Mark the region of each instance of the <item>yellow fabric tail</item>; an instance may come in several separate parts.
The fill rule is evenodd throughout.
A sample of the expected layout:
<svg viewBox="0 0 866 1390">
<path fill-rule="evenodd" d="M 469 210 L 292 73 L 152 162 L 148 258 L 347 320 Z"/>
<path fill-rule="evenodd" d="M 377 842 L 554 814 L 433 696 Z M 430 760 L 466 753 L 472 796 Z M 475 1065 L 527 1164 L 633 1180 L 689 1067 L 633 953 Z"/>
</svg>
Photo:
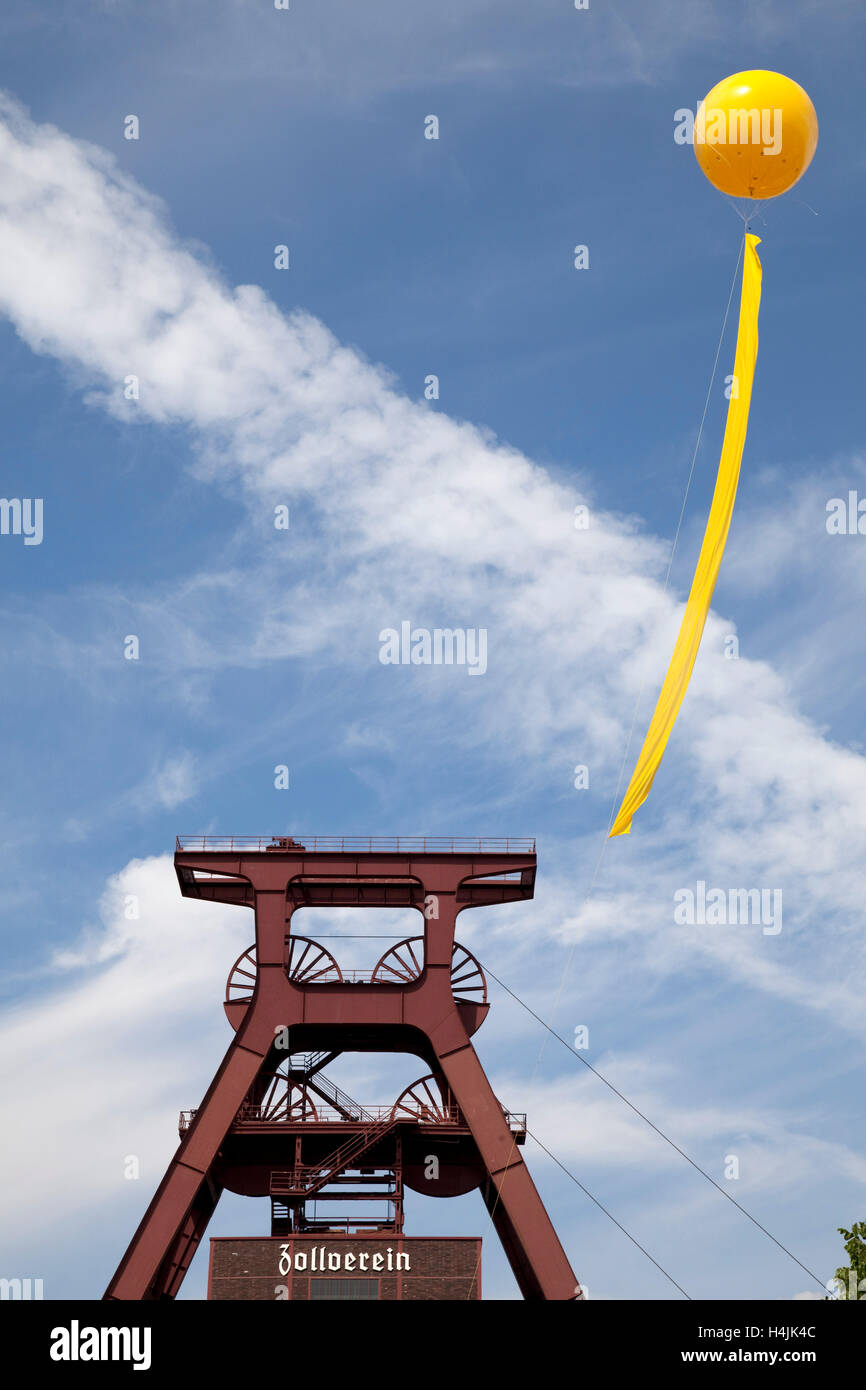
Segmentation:
<svg viewBox="0 0 866 1390">
<path fill-rule="evenodd" d="M 629 834 L 633 816 L 647 798 L 683 700 L 695 662 L 723 556 L 735 500 L 748 421 L 758 343 L 758 316 L 760 303 L 762 270 L 756 248 L 761 238 L 747 232 L 734 372 L 734 389 L 731 393 L 716 485 L 703 542 L 673 655 L 634 772 L 608 837 Z"/>
</svg>

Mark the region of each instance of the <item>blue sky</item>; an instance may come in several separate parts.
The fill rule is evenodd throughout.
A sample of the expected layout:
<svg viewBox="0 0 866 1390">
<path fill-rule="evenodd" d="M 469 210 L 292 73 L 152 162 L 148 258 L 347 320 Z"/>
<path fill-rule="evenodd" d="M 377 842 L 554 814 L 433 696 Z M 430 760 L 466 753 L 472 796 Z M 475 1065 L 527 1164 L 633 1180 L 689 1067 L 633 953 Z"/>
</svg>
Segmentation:
<svg viewBox="0 0 866 1390">
<path fill-rule="evenodd" d="M 3 1274 L 44 1278 L 47 1297 L 100 1295 L 172 1152 L 176 1112 L 198 1102 L 229 1040 L 219 1001 L 228 967 L 252 937 L 247 918 L 180 900 L 170 860 L 176 832 L 537 835 L 540 871 L 534 903 L 463 919 L 460 936 L 563 1035 L 590 1026 L 588 1058 L 720 1182 L 728 1153 L 741 1159 L 732 1194 L 825 1281 L 842 1257 L 837 1228 L 865 1215 L 862 1091 L 866 797 L 862 686 L 863 537 L 827 535 L 826 500 L 866 486 L 862 381 L 864 161 L 858 109 L 866 19 L 856 2 L 592 4 L 340 3 L 80 3 L 22 7 L 0 21 L 0 312 L 3 496 L 44 498 L 44 543 L 0 536 L 0 640 L 3 648 L 4 1106 L 14 1118 L 5 1147 Z M 593 879 L 640 690 L 632 763 L 671 648 L 713 487 L 734 338 L 727 333 L 668 592 L 662 586 L 743 227 L 674 138 L 674 117 L 727 73 L 754 66 L 786 71 L 812 94 L 822 134 L 807 176 L 757 224 L 764 275 L 756 388 L 733 529 L 691 690 L 650 799 Z M 791 1298 L 821 1289 L 590 1076 L 508 998 L 499 994 L 476 1043 L 497 1092 L 694 1297 Z M 526 1155 L 578 1274 L 597 1298 L 666 1298 L 672 1286 L 531 1144 Z M 489 630 L 488 672 L 381 666 L 377 634 L 402 622 Z M 698 882 L 783 890 L 784 930 L 675 926 L 672 894 Z M 479 1198 L 416 1202 L 408 1229 L 483 1235 L 487 1297 L 518 1296 Z M 385 1103 L 418 1067 L 355 1057 L 333 1074 L 363 1102 Z M 219 1208 L 211 1234 L 264 1231 L 265 1212 L 238 1199 Z M 205 1252 L 189 1274 L 183 1296 L 204 1296 Z M 576 503 L 591 506 L 590 531 L 573 530 Z M 138 1183 L 121 1176 L 128 1153 L 143 1160 Z M 290 531 L 272 527 L 276 504 L 291 506 Z M 140 637 L 141 660 L 123 660 L 125 635 Z M 590 269 L 573 269 L 574 244 L 589 245 Z M 290 246 L 291 269 L 274 270 L 274 246 Z M 274 766 L 290 766 L 290 790 L 274 790 Z M 440 400 L 423 401 L 427 374 L 440 376 Z M 122 397 L 127 374 L 140 376 L 139 402 Z M 140 140 L 122 138 L 127 114 L 140 116 Z M 576 763 L 590 767 L 589 790 L 572 787 Z M 141 899 L 137 922 L 122 915 L 127 892 Z M 423 139 L 429 113 L 440 118 L 440 140 Z M 735 632 L 741 659 L 722 655 Z"/>
</svg>

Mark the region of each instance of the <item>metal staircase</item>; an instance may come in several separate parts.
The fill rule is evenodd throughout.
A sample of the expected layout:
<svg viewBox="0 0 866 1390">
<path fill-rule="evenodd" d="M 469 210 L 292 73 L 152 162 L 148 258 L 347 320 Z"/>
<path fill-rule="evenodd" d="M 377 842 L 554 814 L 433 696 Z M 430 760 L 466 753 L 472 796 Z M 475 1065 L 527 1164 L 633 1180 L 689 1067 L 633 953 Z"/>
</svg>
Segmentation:
<svg viewBox="0 0 866 1390">
<path fill-rule="evenodd" d="M 332 1105 L 348 1120 L 356 1120 L 366 1123 L 374 1123 L 376 1118 L 322 1073 L 322 1068 L 337 1057 L 339 1053 L 331 1051 L 305 1055 L 301 1059 L 301 1066 L 294 1067 L 290 1058 L 290 1076 L 303 1082 Z"/>
<path fill-rule="evenodd" d="M 270 1197 L 310 1198 L 335 1179 L 395 1128 L 400 1121 L 392 1117 L 366 1124 L 361 1130 L 350 1136 L 319 1165 L 288 1170 L 275 1170 L 270 1174 Z"/>
</svg>

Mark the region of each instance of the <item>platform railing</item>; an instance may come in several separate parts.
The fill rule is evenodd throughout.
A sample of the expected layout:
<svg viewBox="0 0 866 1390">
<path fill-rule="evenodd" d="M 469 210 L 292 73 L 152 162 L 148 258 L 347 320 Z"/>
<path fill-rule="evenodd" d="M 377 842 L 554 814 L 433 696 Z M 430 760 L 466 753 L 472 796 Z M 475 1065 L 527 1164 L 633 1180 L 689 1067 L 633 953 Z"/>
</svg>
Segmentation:
<svg viewBox="0 0 866 1390">
<path fill-rule="evenodd" d="M 176 839 L 176 851 L 223 852 L 260 852 L 415 853 L 470 853 L 485 854 L 536 853 L 535 837 L 343 837 L 325 836 L 299 837 L 272 835 L 262 836 L 178 835 Z"/>
<path fill-rule="evenodd" d="M 371 1124 L 380 1124 L 394 1117 L 395 1106 L 358 1106 L 361 1115 L 348 1118 L 340 1109 L 322 1104 L 316 1104 L 316 1120 L 306 1119 L 302 1122 L 309 1126 L 317 1123 L 342 1124 L 358 1129 Z M 424 1125 L 439 1124 L 456 1125 L 462 1122 L 458 1108 L 452 1105 L 435 1116 L 429 1113 L 414 1112 L 403 1107 L 395 1118 L 399 1121 L 410 1121 L 415 1118 Z M 264 1124 L 277 1126 L 298 1121 L 272 1120 L 261 1115 L 261 1107 L 245 1102 L 234 1122 L 234 1127 Z M 187 1131 L 195 1118 L 197 1110 L 180 1111 L 178 1130 L 182 1134 Z M 513 1117 L 522 1120 L 525 1132 L 525 1117 Z M 521 1132 L 519 1128 L 511 1132 Z"/>
<path fill-rule="evenodd" d="M 316 1102 L 317 1120 L 305 1120 L 304 1124 L 319 1123 L 341 1123 L 358 1128 L 368 1124 L 377 1124 L 390 1119 L 394 1113 L 394 1106 L 373 1106 L 367 1105 L 357 1108 L 362 1111 L 361 1115 L 348 1117 L 339 1109 Z M 460 1118 L 457 1107 L 453 1106 L 434 1117 L 430 1114 L 415 1113 L 402 1107 L 396 1119 L 411 1121 L 414 1117 L 424 1124 L 457 1124 Z M 256 1112 L 258 1107 L 247 1105 L 237 1118 L 235 1124 L 254 1123 L 272 1123 L 263 1119 Z M 275 1125 L 284 1121 L 274 1121 Z"/>
<path fill-rule="evenodd" d="M 410 983 L 410 981 L 387 979 L 377 976 L 375 967 L 364 969 L 346 969 L 341 967 L 341 984 L 362 984 L 377 983 L 381 984 Z"/>
<path fill-rule="evenodd" d="M 526 1122 L 526 1113 L 518 1113 L 505 1111 L 504 1114 L 511 1133 L 517 1136 L 525 1136 L 527 1127 Z"/>
<path fill-rule="evenodd" d="M 319 1219 L 306 1218 L 298 1234 L 318 1233 L 324 1235 L 333 1232 L 350 1235 L 357 1231 L 376 1231 L 386 1234 L 399 1235 L 403 1228 L 393 1219 L 384 1220 L 377 1218 L 357 1218 L 349 1217 L 338 1219 L 323 1218 Z"/>
<path fill-rule="evenodd" d="M 304 1124 L 327 1123 L 352 1125 L 356 1127 L 371 1123 L 381 1123 L 389 1119 L 394 1114 L 394 1106 L 358 1106 L 363 1115 L 347 1119 L 346 1115 L 336 1108 L 317 1104 L 317 1120 L 304 1120 Z M 456 1105 L 451 1105 L 435 1116 L 431 1114 L 418 1112 L 416 1118 L 424 1125 L 436 1124 L 457 1125 L 461 1123 L 460 1111 Z M 288 1121 L 262 1119 L 259 1107 L 246 1103 L 234 1122 L 236 1126 L 264 1123 L 278 1125 Z M 504 1111 L 505 1118 L 512 1135 L 526 1135 L 526 1114 Z M 197 1110 L 180 1111 L 178 1128 L 182 1135 L 192 1125 Z M 397 1118 L 412 1121 L 413 1111 L 403 1108 Z"/>
</svg>

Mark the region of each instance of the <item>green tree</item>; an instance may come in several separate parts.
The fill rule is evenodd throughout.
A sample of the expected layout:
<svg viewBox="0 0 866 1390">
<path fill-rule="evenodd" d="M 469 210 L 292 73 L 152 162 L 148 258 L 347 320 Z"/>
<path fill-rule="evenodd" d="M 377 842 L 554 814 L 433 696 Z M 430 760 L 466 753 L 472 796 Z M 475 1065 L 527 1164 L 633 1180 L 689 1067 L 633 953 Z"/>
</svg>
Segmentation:
<svg viewBox="0 0 866 1390">
<path fill-rule="evenodd" d="M 850 1265 L 836 1269 L 837 1298 L 844 1300 L 866 1299 L 866 1221 L 853 1224 L 851 1230 L 837 1227 L 845 1242 L 845 1249 L 850 1261 Z"/>
</svg>

